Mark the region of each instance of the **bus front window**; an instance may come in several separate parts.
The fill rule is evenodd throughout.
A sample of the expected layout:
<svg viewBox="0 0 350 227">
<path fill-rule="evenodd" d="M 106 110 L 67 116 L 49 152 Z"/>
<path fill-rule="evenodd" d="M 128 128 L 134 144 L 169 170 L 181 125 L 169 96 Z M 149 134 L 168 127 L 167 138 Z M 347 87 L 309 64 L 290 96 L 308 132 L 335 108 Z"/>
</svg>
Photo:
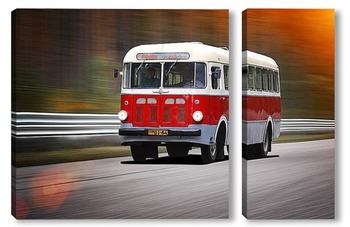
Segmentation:
<svg viewBox="0 0 350 227">
<path fill-rule="evenodd" d="M 125 64 L 124 69 L 124 85 L 123 83 L 124 88 L 140 88 L 145 89 L 152 88 L 158 88 L 160 87 L 161 65 L 160 63 L 147 63 L 141 62 L 143 63 L 129 63 Z"/>
<path fill-rule="evenodd" d="M 205 88 L 205 80 L 206 68 L 204 63 L 184 62 L 168 62 L 164 64 L 164 75 L 163 86 L 167 88 Z"/>
<path fill-rule="evenodd" d="M 141 75 L 139 88 L 156 88 L 160 87 L 160 80 L 158 74 L 157 76 L 157 71 L 155 67 L 151 66 L 145 67 L 145 70 L 143 70 L 143 72 Z"/>
</svg>

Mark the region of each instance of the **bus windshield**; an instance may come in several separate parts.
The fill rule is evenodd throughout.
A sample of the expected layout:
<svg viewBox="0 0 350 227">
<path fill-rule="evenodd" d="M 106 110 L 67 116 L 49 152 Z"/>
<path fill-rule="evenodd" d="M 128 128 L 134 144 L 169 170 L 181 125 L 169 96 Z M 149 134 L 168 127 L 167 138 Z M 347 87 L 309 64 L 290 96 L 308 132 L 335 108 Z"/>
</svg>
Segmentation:
<svg viewBox="0 0 350 227">
<path fill-rule="evenodd" d="M 154 62 L 150 63 L 145 62 L 139 63 L 126 63 L 124 66 L 124 71 L 123 75 L 124 79 L 123 88 L 143 89 L 152 89 L 161 87 L 170 88 L 194 88 L 201 89 L 206 87 L 206 67 L 205 63 L 189 62 L 181 62 L 173 61 L 175 62 L 155 63 Z"/>
</svg>

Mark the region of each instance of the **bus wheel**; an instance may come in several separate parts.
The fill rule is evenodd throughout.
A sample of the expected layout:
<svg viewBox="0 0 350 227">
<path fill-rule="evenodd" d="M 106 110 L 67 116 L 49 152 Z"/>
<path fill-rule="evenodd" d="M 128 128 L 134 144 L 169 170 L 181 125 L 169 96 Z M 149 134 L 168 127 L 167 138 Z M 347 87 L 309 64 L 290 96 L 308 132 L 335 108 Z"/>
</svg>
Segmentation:
<svg viewBox="0 0 350 227">
<path fill-rule="evenodd" d="M 242 158 L 249 160 L 253 159 L 260 158 L 260 154 L 259 156 L 260 150 L 260 144 L 253 144 L 249 145 L 245 144 L 242 143 Z"/>
<path fill-rule="evenodd" d="M 261 144 L 260 153 L 260 157 L 262 158 L 266 158 L 269 151 L 271 151 L 271 145 L 272 135 L 271 128 L 272 127 L 268 126 L 266 134 L 264 139 L 262 143 Z"/>
<path fill-rule="evenodd" d="M 217 161 L 224 160 L 225 158 L 224 154 L 225 142 L 225 134 L 226 136 L 225 128 L 221 125 L 219 129 L 219 131 L 216 140 L 216 155 L 215 160 Z"/>
<path fill-rule="evenodd" d="M 217 153 L 216 145 L 215 144 L 213 145 L 205 145 L 201 147 L 201 153 L 202 161 L 204 164 L 213 163 L 215 161 Z"/>
<path fill-rule="evenodd" d="M 146 157 L 149 158 L 154 158 L 154 159 L 158 158 L 158 145 L 154 143 L 147 143 L 145 147 L 144 145 L 144 149 L 146 150 Z"/>
<path fill-rule="evenodd" d="M 135 162 L 144 162 L 146 160 L 147 152 L 143 146 L 141 145 L 131 145 L 131 151 L 132 157 Z"/>
<path fill-rule="evenodd" d="M 167 144 L 166 146 L 169 157 L 185 157 L 187 156 L 189 152 L 189 148 L 186 146 L 181 145 L 183 144 L 176 145 L 178 144 Z"/>
</svg>

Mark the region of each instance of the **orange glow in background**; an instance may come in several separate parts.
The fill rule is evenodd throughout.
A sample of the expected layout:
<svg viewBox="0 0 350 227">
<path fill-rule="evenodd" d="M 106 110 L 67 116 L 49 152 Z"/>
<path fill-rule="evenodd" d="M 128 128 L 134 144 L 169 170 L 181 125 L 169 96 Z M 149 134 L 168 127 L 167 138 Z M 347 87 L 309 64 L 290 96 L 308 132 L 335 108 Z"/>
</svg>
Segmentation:
<svg viewBox="0 0 350 227">
<path fill-rule="evenodd" d="M 243 12 L 243 50 L 247 49 L 256 52 L 272 57 L 279 64 L 281 79 L 282 105 L 282 118 L 315 118 L 334 119 L 334 100 L 335 44 L 335 14 L 334 10 L 322 9 L 249 9 Z"/>
</svg>

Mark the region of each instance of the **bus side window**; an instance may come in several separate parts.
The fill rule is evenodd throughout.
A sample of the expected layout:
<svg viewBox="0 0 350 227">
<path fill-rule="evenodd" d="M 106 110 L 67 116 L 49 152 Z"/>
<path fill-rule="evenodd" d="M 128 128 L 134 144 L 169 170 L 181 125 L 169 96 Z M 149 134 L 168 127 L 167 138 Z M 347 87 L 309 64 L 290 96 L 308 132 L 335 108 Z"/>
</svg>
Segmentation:
<svg viewBox="0 0 350 227">
<path fill-rule="evenodd" d="M 267 73 L 267 69 L 262 69 L 262 83 L 263 91 L 268 91 L 268 82 Z"/>
<path fill-rule="evenodd" d="M 228 79 L 229 71 L 229 66 L 225 65 L 224 68 L 224 78 L 225 90 L 229 90 L 229 83 Z"/>
<path fill-rule="evenodd" d="M 220 78 L 222 77 L 218 77 L 214 75 L 218 72 L 216 71 L 219 70 L 219 67 L 211 67 L 211 74 L 212 88 L 215 89 L 219 90 L 220 88 Z"/>
<path fill-rule="evenodd" d="M 273 84 L 273 72 L 272 70 L 268 70 L 268 89 L 271 93 L 272 92 L 274 91 Z"/>
<path fill-rule="evenodd" d="M 274 76 L 274 91 L 278 93 L 279 91 L 279 83 L 278 72 L 276 71 L 272 72 L 274 73 L 273 78 Z"/>
<path fill-rule="evenodd" d="M 248 90 L 255 90 L 254 83 L 255 68 L 256 67 L 250 66 L 248 68 Z"/>
<path fill-rule="evenodd" d="M 256 67 L 255 82 L 256 89 L 260 91 L 262 90 L 262 83 L 261 70 L 262 72 L 261 68 L 257 67 Z"/>
<path fill-rule="evenodd" d="M 242 69 L 242 88 L 243 90 L 247 90 L 247 84 L 248 80 L 246 79 L 248 79 L 247 74 L 247 66 L 243 66 Z"/>
</svg>

